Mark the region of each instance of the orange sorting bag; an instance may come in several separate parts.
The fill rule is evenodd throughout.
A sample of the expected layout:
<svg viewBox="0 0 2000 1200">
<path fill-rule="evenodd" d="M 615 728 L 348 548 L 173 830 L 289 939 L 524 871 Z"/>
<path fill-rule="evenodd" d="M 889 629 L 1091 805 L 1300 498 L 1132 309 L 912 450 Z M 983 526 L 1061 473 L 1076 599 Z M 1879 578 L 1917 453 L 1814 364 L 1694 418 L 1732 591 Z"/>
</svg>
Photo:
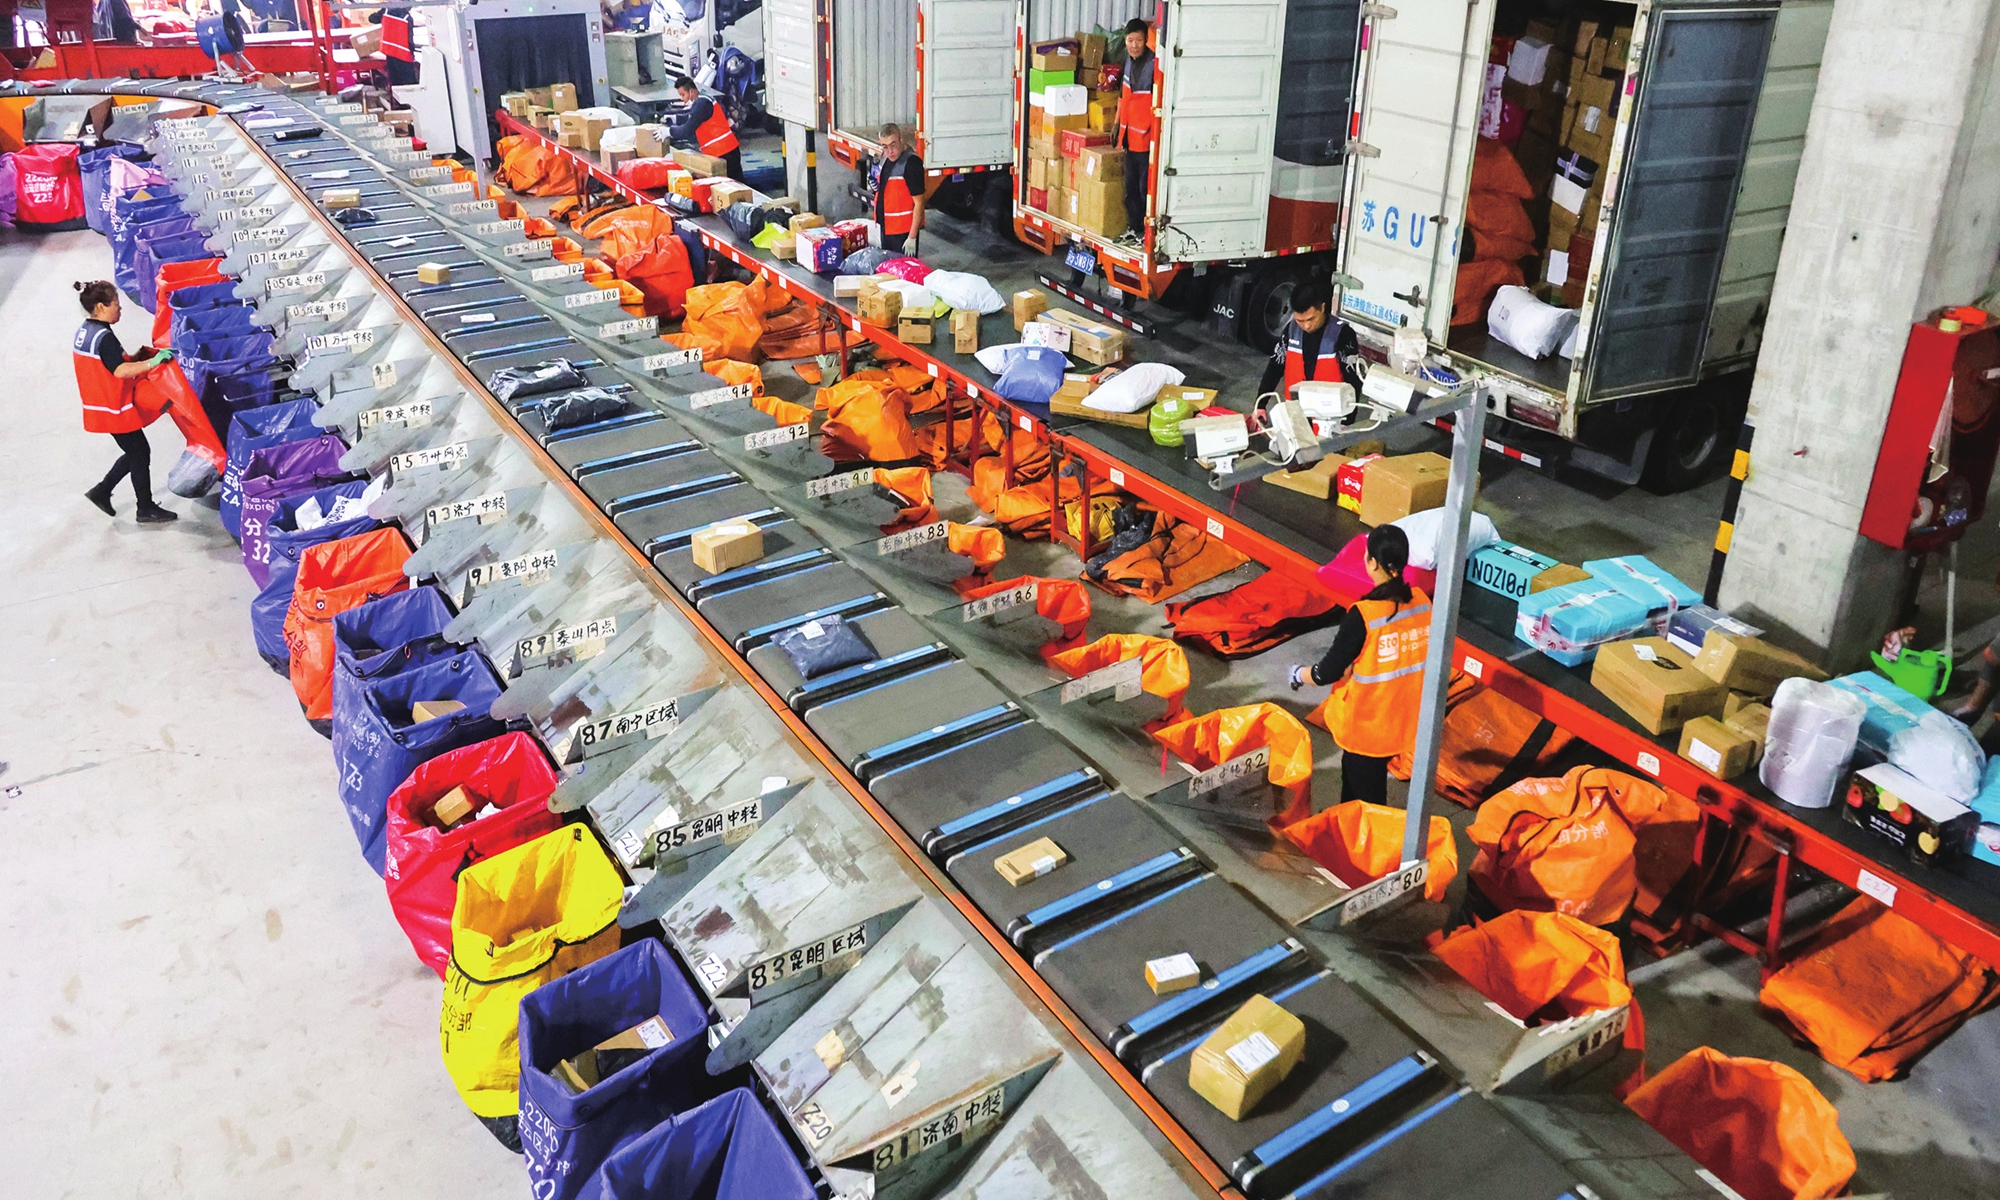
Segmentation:
<svg viewBox="0 0 2000 1200">
<path fill-rule="evenodd" d="M 1696 1048 L 1635 1090 L 1626 1102 L 1640 1117 L 1747 1200 L 1822 1200 L 1842 1193 L 1857 1167 L 1853 1149 L 1838 1127 L 1838 1112 L 1806 1078 L 1783 1064 L 1751 1058 L 1734 1058 L 1705 1046 Z"/>
<path fill-rule="evenodd" d="M 1345 611 L 1331 593 L 1273 570 L 1224 593 L 1193 601 L 1169 603 L 1166 612 L 1176 640 L 1195 642 L 1225 660 L 1260 654 L 1304 632 L 1337 622 Z"/>
<path fill-rule="evenodd" d="M 1402 809 L 1356 800 L 1343 803 L 1282 827 L 1284 836 L 1351 888 L 1385 877 L 1399 868 L 1408 814 Z M 1442 815 L 1429 817 L 1425 853 L 1428 866 L 1424 895 L 1430 901 L 1442 901 L 1458 869 L 1457 848 L 1448 822 Z"/>
<path fill-rule="evenodd" d="M 704 360 L 702 369 L 728 385 L 750 384 L 752 388 L 753 399 L 764 394 L 763 376 L 760 366 L 726 359 Z"/>
<path fill-rule="evenodd" d="M 692 339 L 687 348 L 700 347 L 706 359 L 731 359 L 754 363 L 758 357 L 758 342 L 764 331 L 765 286 L 763 276 L 747 285 L 733 282 L 690 287 L 685 294 L 686 315 L 680 337 Z"/>
<path fill-rule="evenodd" d="M 947 527 L 947 551 L 971 559 L 975 573 L 986 573 L 1005 558 L 1006 552 L 1004 537 L 999 529 L 989 526 L 976 526 L 950 522 Z"/>
<path fill-rule="evenodd" d="M 771 395 L 753 395 L 752 404 L 754 408 L 771 416 L 779 426 L 809 423 L 814 411 L 804 406 L 792 403 Z"/>
<path fill-rule="evenodd" d="M 1047 660 L 1049 665 L 1078 679 L 1104 667 L 1133 658 L 1141 659 L 1141 686 L 1144 692 L 1167 699 L 1170 713 L 1178 713 L 1191 681 L 1188 661 L 1182 648 L 1168 639 L 1142 634 L 1111 633 L 1085 645 L 1050 656 Z"/>
<path fill-rule="evenodd" d="M 1632 1000 L 1617 936 L 1560 913 L 1515 911 L 1452 934 L 1433 949 L 1436 956 L 1489 1000 L 1523 1022 L 1557 1021 L 1627 1004 Z"/>
<path fill-rule="evenodd" d="M 846 380 L 819 391 L 817 405 L 829 413 L 821 428 L 823 453 L 837 462 L 897 463 L 917 459 L 921 453 L 908 418 L 907 396 L 899 390 L 869 381 Z"/>
<path fill-rule="evenodd" d="M 1249 562 L 1245 555 L 1206 533 L 1201 527 L 1158 514 L 1154 536 L 1139 547 L 1098 566 L 1087 567 L 1091 581 L 1111 594 L 1135 596 L 1148 603 L 1158 603 Z"/>
<path fill-rule="evenodd" d="M 388 527 L 308 548 L 301 557 L 283 631 L 290 657 L 289 675 L 296 695 L 309 722 L 330 722 L 334 657 L 333 626 L 334 616 L 377 598 L 405 590 L 410 585 L 403 566 L 412 552 L 399 529 Z"/>
<path fill-rule="evenodd" d="M 605 255 L 612 263 L 617 278 L 636 287 L 643 298 L 644 315 L 675 317 L 684 314 L 686 295 L 695 283 L 685 245 L 677 237 L 667 236 L 647 245 L 615 255 L 606 250 Z"/>
<path fill-rule="evenodd" d="M 1463 675 L 1454 672 L 1436 779 L 1437 793 L 1468 808 L 1476 808 L 1490 796 L 1531 775 L 1545 775 L 1546 767 L 1573 744 L 1573 736 L 1513 701 Z M 1408 756 L 1396 756 L 1389 769 L 1397 778 L 1408 779 L 1412 766 Z"/>
<path fill-rule="evenodd" d="M 1858 897 L 1824 926 L 1799 953 L 1763 985 L 1759 1001 L 1783 1016 L 1802 1040 L 1814 1046 L 1826 1060 L 1866 1081 L 1889 1080 L 2000 996 L 2000 977 L 1990 965 L 1944 942 L 1869 897 Z"/>
<path fill-rule="evenodd" d="M 1029 584 L 1036 585 L 1035 608 L 1038 615 L 1061 626 L 1058 638 L 1042 647 L 1042 655 L 1046 659 L 1078 643 L 1084 635 L 1092 609 L 1087 589 L 1079 581 L 1044 577 L 1021 576 L 983 584 L 960 593 L 969 602 Z"/>
<path fill-rule="evenodd" d="M 879 468 L 872 472 L 873 484 L 893 494 L 901 506 L 895 521 L 880 527 L 884 535 L 935 521 L 939 518 L 934 505 L 931 473 L 927 468 L 919 467 Z"/>
<path fill-rule="evenodd" d="M 1269 747 L 1271 754 L 1266 776 L 1272 785 L 1292 791 L 1300 797 L 1311 780 L 1314 756 L 1309 732 L 1298 719 L 1272 703 L 1264 702 L 1253 705 L 1217 710 L 1155 730 L 1152 735 L 1165 748 L 1199 770 L 1206 770 L 1261 747 Z"/>
<path fill-rule="evenodd" d="M 1469 873 L 1482 892 L 1503 911 L 1521 909 L 1563 912 L 1597 926 L 1617 921 L 1632 903 L 1639 884 L 1635 855 L 1636 830 L 1677 810 L 1660 787 L 1619 771 L 1579 766 L 1561 777 L 1525 780 L 1483 804 L 1467 834 L 1480 849 Z"/>
<path fill-rule="evenodd" d="M 602 257 L 613 261 L 627 254 L 654 247 L 659 241 L 669 239 L 679 241 L 673 234 L 673 219 L 668 213 L 654 205 L 632 205 L 597 216 L 583 224 L 579 232 L 586 238 L 600 240 L 599 252 Z"/>
</svg>

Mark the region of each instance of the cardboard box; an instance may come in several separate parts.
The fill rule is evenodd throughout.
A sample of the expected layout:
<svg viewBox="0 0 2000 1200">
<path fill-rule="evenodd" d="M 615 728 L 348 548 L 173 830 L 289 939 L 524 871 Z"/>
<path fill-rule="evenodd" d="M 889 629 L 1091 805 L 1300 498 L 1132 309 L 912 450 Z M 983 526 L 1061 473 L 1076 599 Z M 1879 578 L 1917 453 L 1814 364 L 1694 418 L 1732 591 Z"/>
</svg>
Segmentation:
<svg viewBox="0 0 2000 1200">
<path fill-rule="evenodd" d="M 1335 489 L 1339 469 L 1351 460 L 1341 454 L 1329 454 L 1307 468 L 1295 471 L 1281 470 L 1265 476 L 1265 481 L 1275 486 L 1324 500 L 1331 498 Z"/>
<path fill-rule="evenodd" d="M 1084 403 L 1082 397 L 1065 396 L 1059 393 L 1051 397 L 1049 404 L 1051 413 L 1136 429 L 1149 429 L 1150 407 L 1132 413 L 1117 413 L 1091 408 Z"/>
<path fill-rule="evenodd" d="M 900 315 L 897 326 L 897 337 L 906 344 L 921 345 L 931 345 L 934 340 L 934 321 L 929 318 L 914 318 Z"/>
<path fill-rule="evenodd" d="M 1078 159 L 1085 151 L 1109 146 L 1112 140 L 1108 134 L 1092 131 L 1087 128 L 1066 130 L 1059 135 L 1059 146 L 1062 157 L 1071 160 Z M 1083 112 L 1087 119 L 1087 100 Z"/>
<path fill-rule="evenodd" d="M 560 83 L 551 86 L 549 90 L 550 97 L 549 106 L 559 113 L 574 111 L 578 106 L 578 94 L 576 86 L 570 83 Z"/>
<path fill-rule="evenodd" d="M 671 150 L 664 127 L 652 124 L 638 125 L 635 131 L 635 153 L 638 158 L 657 158 L 669 156 Z"/>
<path fill-rule="evenodd" d="M 1233 1120 L 1240 1120 L 1286 1077 L 1302 1057 L 1306 1035 L 1302 1021 L 1261 994 L 1252 997 L 1196 1048 L 1191 1057 L 1189 1083 L 1192 1089 Z"/>
<path fill-rule="evenodd" d="M 453 714 L 463 710 L 466 706 L 461 702 L 454 700 L 421 700 L 413 703 L 411 707 L 412 724 L 417 724 Z"/>
<path fill-rule="evenodd" d="M 1044 97 L 1051 87 L 1073 86 L 1077 82 L 1074 70 L 1039 70 L 1031 67 L 1028 76 L 1029 92 L 1031 97 Z"/>
<path fill-rule="evenodd" d="M 357 187 L 325 189 L 321 194 L 321 205 L 328 209 L 337 209 L 354 208 L 360 206 L 360 193 Z"/>
<path fill-rule="evenodd" d="M 553 89 L 549 87 L 532 87 L 525 90 L 532 108 L 553 110 Z"/>
<path fill-rule="evenodd" d="M 599 1082 L 594 1052 L 586 1050 L 572 1059 L 561 1059 L 551 1070 L 551 1074 L 575 1095 L 581 1095 Z"/>
<path fill-rule="evenodd" d="M 859 320 L 863 323 L 879 328 L 888 329 L 896 328 L 900 320 L 903 298 L 900 292 L 877 288 L 871 291 L 864 291 L 857 299 Z"/>
<path fill-rule="evenodd" d="M 1129 345 L 1129 333 L 1062 310 L 1048 310 L 1043 320 L 1067 327 L 1072 331 L 1069 350 L 1070 355 L 1097 366 L 1109 366 L 1123 360 Z"/>
<path fill-rule="evenodd" d="M 1086 112 L 1086 128 L 1092 131 L 1114 134 L 1117 128 L 1117 103 L 1115 99 L 1092 98 Z"/>
<path fill-rule="evenodd" d="M 1107 45 L 1107 35 L 1095 33 L 1079 33 L 1077 36 L 1079 69 L 1094 76 L 1103 64 Z"/>
<path fill-rule="evenodd" d="M 979 350 L 979 327 L 980 315 L 976 310 L 953 310 L 951 317 L 951 330 L 953 335 L 954 351 L 961 354 L 970 354 Z"/>
<path fill-rule="evenodd" d="M 1530 595 L 1570 584 L 1583 581 L 1591 578 L 1590 574 L 1578 566 L 1570 564 L 1558 564 L 1535 577 L 1530 587 Z"/>
<path fill-rule="evenodd" d="M 1444 503 L 1450 470 L 1449 460 L 1435 453 L 1424 453 L 1384 458 L 1367 467 L 1359 512 L 1362 523 L 1371 526 L 1386 524 L 1414 513 L 1438 507 Z"/>
<path fill-rule="evenodd" d="M 1613 70 L 1623 73 L 1629 57 L 1632 32 L 1631 26 L 1620 26 L 1613 29 L 1608 40 L 1605 56 L 1604 65 L 1607 70 Z"/>
<path fill-rule="evenodd" d="M 1147 961 L 1144 969 L 1147 985 L 1156 996 L 1171 995 L 1196 986 L 1200 981 L 1201 975 L 1199 965 L 1191 954 L 1184 952 Z"/>
<path fill-rule="evenodd" d="M 670 153 L 675 162 L 698 177 L 726 177 L 727 163 L 722 159 L 683 149 L 675 149 Z"/>
<path fill-rule="evenodd" d="M 1718 628 L 1707 631 L 1699 653 L 1693 657 L 1696 670 L 1732 691 L 1763 697 L 1771 696 L 1780 682 L 1787 678 L 1801 676 L 1821 682 L 1828 678 L 1826 673 L 1804 658 L 1755 637 L 1727 632 Z"/>
<path fill-rule="evenodd" d="M 691 545 L 693 560 L 698 568 L 711 575 L 718 574 L 755 562 L 764 555 L 762 529 L 747 520 L 732 520 L 718 523 L 693 534 Z"/>
<path fill-rule="evenodd" d="M 1115 182 L 1122 192 L 1124 181 L 1124 150 L 1108 145 L 1092 145 L 1081 149 L 1076 157 L 1076 170 L 1081 179 L 1108 183 Z"/>
<path fill-rule="evenodd" d="M 1031 190 L 1040 189 L 1046 189 L 1050 180 L 1050 160 L 1037 157 L 1030 157 L 1028 165 L 1028 186 Z"/>
<path fill-rule="evenodd" d="M 525 118 L 529 113 L 532 102 L 527 92 L 521 91 L 502 94 L 501 102 L 504 109 L 511 115 L 517 118 Z"/>
<path fill-rule="evenodd" d="M 1757 740 L 1725 724 L 1714 716 L 1702 716 L 1691 719 L 1683 726 L 1679 746 L 1679 754 L 1719 779 L 1732 779 L 1746 771 L 1756 761 L 1758 745 Z"/>
<path fill-rule="evenodd" d="M 354 29 L 349 36 L 350 45 L 356 55 L 363 58 L 371 57 L 380 53 L 382 42 L 382 31 L 380 25 L 370 25 Z"/>
<path fill-rule="evenodd" d="M 582 150 L 585 136 L 582 131 L 558 132 L 556 139 L 557 145 L 562 148 L 576 150 Z"/>
<path fill-rule="evenodd" d="M 604 147 L 600 144 L 599 152 L 600 158 L 600 164 L 605 170 L 615 173 L 618 168 L 624 164 L 637 158 L 635 150 L 616 150 Z"/>
<path fill-rule="evenodd" d="M 862 276 L 852 275 L 841 275 L 834 278 L 834 295 L 838 298 L 857 298 L 871 289 L 868 285 L 877 284 L 884 277 L 879 275 Z"/>
<path fill-rule="evenodd" d="M 1080 57 L 1077 43 L 1073 39 L 1035 44 L 1031 52 L 1031 69 L 1046 72 L 1073 72 L 1077 69 Z"/>
<path fill-rule="evenodd" d="M 428 284 L 441 284 L 449 282 L 451 275 L 451 269 L 448 265 L 434 262 L 419 263 L 417 274 L 421 283 Z"/>
<path fill-rule="evenodd" d="M 1049 298 L 1046 293 L 1038 289 L 1028 289 L 1013 294 L 1011 299 L 1014 328 L 1018 331 L 1049 308 Z"/>
<path fill-rule="evenodd" d="M 1124 233 L 1128 226 L 1122 178 L 1114 180 L 1086 182 L 1071 192 L 1072 202 L 1071 222 L 1086 231 L 1105 237 L 1116 237 Z"/>
<path fill-rule="evenodd" d="M 826 223 L 821 215 L 814 213 L 800 213 L 791 217 L 788 226 L 790 232 L 795 235 L 807 229 L 820 228 L 824 227 Z"/>
<path fill-rule="evenodd" d="M 1007 854 L 994 858 L 994 867 L 1011 886 L 1017 887 L 1051 873 L 1070 861 L 1069 855 L 1052 839 L 1043 837 Z"/>
<path fill-rule="evenodd" d="M 1766 743 L 1771 710 L 1767 704 L 1753 702 L 1744 704 L 1732 711 L 1726 711 L 1722 722 L 1731 729 L 1753 739 L 1756 745 L 1753 763 L 1761 759 Z"/>
<path fill-rule="evenodd" d="M 1592 685 L 1652 734 L 1668 733 L 1699 716 L 1720 717 L 1728 689 L 1693 667 L 1693 659 L 1662 638 L 1650 637 L 1602 645 L 1598 650 L 1592 672 Z"/>
<path fill-rule="evenodd" d="M 709 205 L 713 211 L 720 212 L 736 204 L 750 202 L 755 194 L 748 186 L 722 177 L 711 184 L 709 195 Z"/>
<path fill-rule="evenodd" d="M 596 1052 L 615 1050 L 652 1050 L 671 1044 L 674 1040 L 674 1035 L 661 1017 L 653 1016 L 599 1043 L 592 1050 Z"/>
<path fill-rule="evenodd" d="M 1385 457 L 1380 453 L 1358 456 L 1339 467 L 1336 476 L 1336 501 L 1339 505 L 1352 511 L 1359 512 L 1364 491 L 1365 474 L 1369 466 Z"/>
<path fill-rule="evenodd" d="M 1598 35 L 1600 23 L 1596 21 L 1579 21 L 1576 26 L 1572 44 L 1572 52 L 1576 55 L 1588 55 L 1590 44 Z"/>
<path fill-rule="evenodd" d="M 453 786 L 433 807 L 433 814 L 439 827 L 448 829 L 471 814 L 474 806 L 470 797 L 462 786 Z"/>
<path fill-rule="evenodd" d="M 822 227 L 803 230 L 796 234 L 796 257 L 801 266 L 817 273 L 837 271 L 844 259 L 845 253 L 842 237 L 831 229 Z"/>
</svg>

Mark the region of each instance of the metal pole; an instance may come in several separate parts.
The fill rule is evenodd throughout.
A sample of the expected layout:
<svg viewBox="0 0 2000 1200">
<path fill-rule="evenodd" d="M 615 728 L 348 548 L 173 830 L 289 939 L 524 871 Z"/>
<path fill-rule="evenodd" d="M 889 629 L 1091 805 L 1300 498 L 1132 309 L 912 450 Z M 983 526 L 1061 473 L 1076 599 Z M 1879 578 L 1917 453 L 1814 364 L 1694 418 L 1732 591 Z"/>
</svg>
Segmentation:
<svg viewBox="0 0 2000 1200">
<path fill-rule="evenodd" d="M 808 212 L 818 213 L 818 197 L 816 163 L 816 130 L 807 127 L 804 131 L 804 143 L 806 160 L 806 207 Z"/>
<path fill-rule="evenodd" d="M 1486 411 L 1484 391 L 1476 391 L 1470 404 L 1454 416 L 1452 457 L 1445 509 L 1448 514 L 1437 548 L 1437 593 L 1433 599 L 1423 690 L 1406 811 L 1406 823 L 1402 863 L 1421 860 L 1426 837 L 1425 804 L 1434 784 L 1441 747 L 1453 649 L 1463 585 L 1465 551 L 1476 488 Z"/>
</svg>

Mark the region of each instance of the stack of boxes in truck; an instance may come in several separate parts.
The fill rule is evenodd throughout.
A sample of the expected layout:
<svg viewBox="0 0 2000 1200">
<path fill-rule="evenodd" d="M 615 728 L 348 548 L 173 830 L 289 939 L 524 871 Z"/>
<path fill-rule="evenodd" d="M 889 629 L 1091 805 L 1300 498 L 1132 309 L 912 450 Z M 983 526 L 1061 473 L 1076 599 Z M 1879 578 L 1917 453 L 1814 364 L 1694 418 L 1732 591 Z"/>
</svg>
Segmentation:
<svg viewBox="0 0 2000 1200">
<path fill-rule="evenodd" d="M 1102 90 L 1106 35 L 1093 33 L 1033 46 L 1030 57 L 1027 206 L 1100 236 L 1115 237 L 1125 231 L 1122 153 L 1115 149 L 1117 99 Z"/>
</svg>

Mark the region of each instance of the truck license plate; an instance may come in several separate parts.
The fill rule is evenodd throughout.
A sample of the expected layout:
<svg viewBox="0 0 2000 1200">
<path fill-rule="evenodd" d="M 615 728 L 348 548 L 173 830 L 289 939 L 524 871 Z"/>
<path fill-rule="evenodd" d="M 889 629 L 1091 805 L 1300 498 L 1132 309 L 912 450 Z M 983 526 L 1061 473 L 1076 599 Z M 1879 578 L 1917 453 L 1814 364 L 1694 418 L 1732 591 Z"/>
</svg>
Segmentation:
<svg viewBox="0 0 2000 1200">
<path fill-rule="evenodd" d="M 1066 254 L 1066 265 L 1086 275 L 1095 275 L 1097 268 L 1097 261 L 1094 252 L 1081 244 L 1072 244 Z"/>
</svg>

